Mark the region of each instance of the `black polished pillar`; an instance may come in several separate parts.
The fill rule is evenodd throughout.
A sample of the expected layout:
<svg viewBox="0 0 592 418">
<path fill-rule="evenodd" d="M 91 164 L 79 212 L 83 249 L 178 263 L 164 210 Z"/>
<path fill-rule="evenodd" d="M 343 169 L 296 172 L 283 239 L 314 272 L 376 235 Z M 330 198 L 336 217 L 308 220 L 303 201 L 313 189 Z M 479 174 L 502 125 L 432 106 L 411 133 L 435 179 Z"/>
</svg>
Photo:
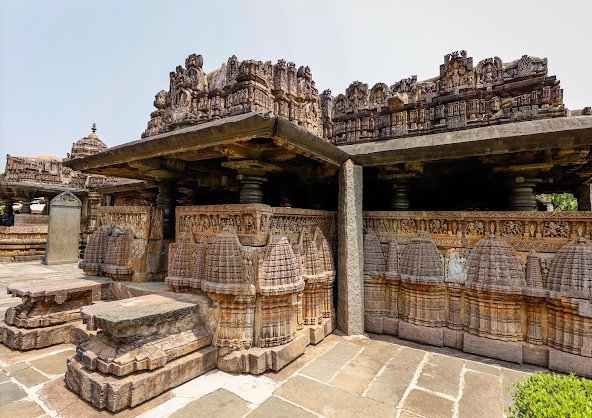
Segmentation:
<svg viewBox="0 0 592 418">
<path fill-rule="evenodd" d="M 534 189 L 538 183 L 542 183 L 541 179 L 534 178 L 516 177 L 510 184 L 511 192 L 509 202 L 511 211 L 537 211 L 536 195 Z"/>
<path fill-rule="evenodd" d="M 175 193 L 174 182 L 168 181 L 158 182 L 158 193 L 156 199 L 156 206 L 163 209 L 163 230 L 164 238 L 174 238 L 175 232 Z"/>
</svg>

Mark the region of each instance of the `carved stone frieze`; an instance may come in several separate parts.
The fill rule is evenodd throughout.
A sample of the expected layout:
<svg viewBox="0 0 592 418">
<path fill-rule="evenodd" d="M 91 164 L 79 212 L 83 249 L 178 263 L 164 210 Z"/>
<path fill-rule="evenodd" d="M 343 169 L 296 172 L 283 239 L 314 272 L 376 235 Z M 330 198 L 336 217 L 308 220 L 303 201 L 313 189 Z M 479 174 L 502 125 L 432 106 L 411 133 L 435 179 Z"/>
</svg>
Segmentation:
<svg viewBox="0 0 592 418">
<path fill-rule="evenodd" d="M 558 350 L 566 356 L 573 356 L 570 371 L 586 374 L 588 370 L 577 365 L 592 355 L 592 312 L 589 308 L 592 304 L 592 245 L 589 240 L 592 229 L 592 215 L 588 212 L 367 212 L 363 215 L 366 232 L 364 243 L 365 275 L 364 279 L 366 324 L 370 332 L 398 333 L 401 320 L 423 328 L 423 334 L 416 334 L 412 339 L 438 345 L 441 337 L 445 345 L 517 362 L 527 361 L 552 368 L 561 367 L 543 357 L 551 350 Z M 507 344 L 510 356 L 499 351 L 502 346 L 497 344 Z"/>
<path fill-rule="evenodd" d="M 320 99 L 324 138 L 335 144 L 349 144 L 405 136 L 425 134 L 525 120 L 566 115 L 566 110 L 563 104 L 563 93 L 556 78 L 547 75 L 547 60 L 526 56 L 509 63 L 503 63 L 499 57 L 485 59 L 473 66 L 473 59 L 464 50 L 445 55 L 438 77 L 419 82 L 416 75 L 402 80 L 389 87 L 381 82 L 369 89 L 367 84 L 355 81 L 347 88 L 345 93 L 332 97 L 330 91 L 323 92 Z"/>
</svg>

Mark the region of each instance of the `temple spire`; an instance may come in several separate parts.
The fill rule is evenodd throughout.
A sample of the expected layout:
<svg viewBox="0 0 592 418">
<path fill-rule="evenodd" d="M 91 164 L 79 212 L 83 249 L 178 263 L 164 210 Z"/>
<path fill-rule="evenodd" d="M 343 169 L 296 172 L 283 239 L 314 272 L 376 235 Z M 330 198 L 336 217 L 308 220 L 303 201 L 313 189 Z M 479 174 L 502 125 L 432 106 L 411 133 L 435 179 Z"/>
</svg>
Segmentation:
<svg viewBox="0 0 592 418">
<path fill-rule="evenodd" d="M 97 128 L 96 127 L 96 123 L 93 122 L 92 129 L 91 127 L 92 133 L 96 133 Z"/>
</svg>

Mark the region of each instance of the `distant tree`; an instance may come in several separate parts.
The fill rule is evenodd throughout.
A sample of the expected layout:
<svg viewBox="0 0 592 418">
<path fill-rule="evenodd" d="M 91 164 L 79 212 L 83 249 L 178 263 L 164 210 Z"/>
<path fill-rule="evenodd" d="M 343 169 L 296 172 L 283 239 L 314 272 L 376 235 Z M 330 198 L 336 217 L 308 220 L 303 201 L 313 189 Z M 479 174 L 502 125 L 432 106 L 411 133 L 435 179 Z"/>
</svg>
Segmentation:
<svg viewBox="0 0 592 418">
<path fill-rule="evenodd" d="M 559 194 L 555 193 L 556 194 L 542 194 L 538 195 L 539 198 L 552 204 L 553 203 L 554 211 L 578 211 L 578 206 L 577 199 L 570 193 L 563 193 Z"/>
</svg>

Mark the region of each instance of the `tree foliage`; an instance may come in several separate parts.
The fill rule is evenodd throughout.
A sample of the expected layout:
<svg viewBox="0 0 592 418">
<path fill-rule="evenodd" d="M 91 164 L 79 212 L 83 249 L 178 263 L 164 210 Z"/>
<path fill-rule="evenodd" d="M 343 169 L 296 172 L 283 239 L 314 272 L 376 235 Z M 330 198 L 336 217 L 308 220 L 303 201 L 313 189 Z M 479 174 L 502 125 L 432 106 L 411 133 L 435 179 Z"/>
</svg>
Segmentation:
<svg viewBox="0 0 592 418">
<path fill-rule="evenodd" d="M 554 208 L 554 211 L 578 211 L 578 206 L 577 199 L 570 193 L 563 193 L 559 194 L 541 194 L 537 196 L 543 200 L 552 204 Z"/>
<path fill-rule="evenodd" d="M 576 377 L 573 373 L 568 376 L 540 372 L 518 381 L 510 391 L 514 399 L 514 405 L 507 410 L 508 417 L 513 418 L 592 418 L 592 380 Z"/>
</svg>

